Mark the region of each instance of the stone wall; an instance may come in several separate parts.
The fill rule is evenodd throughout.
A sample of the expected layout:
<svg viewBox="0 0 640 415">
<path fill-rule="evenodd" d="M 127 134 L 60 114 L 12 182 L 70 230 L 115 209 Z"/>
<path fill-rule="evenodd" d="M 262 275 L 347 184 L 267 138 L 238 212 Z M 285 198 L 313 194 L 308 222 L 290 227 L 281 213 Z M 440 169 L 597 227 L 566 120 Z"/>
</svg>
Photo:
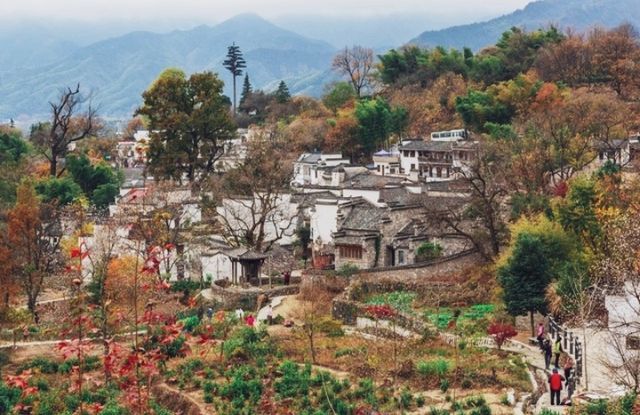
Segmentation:
<svg viewBox="0 0 640 415">
<path fill-rule="evenodd" d="M 283 247 L 275 244 L 268 257 L 263 264 L 262 271 L 264 274 L 271 273 L 272 275 L 279 274 L 299 268 L 298 262 L 295 257 L 293 249 L 289 247 Z"/>
<path fill-rule="evenodd" d="M 345 291 L 333 300 L 332 309 L 333 317 L 340 320 L 349 325 L 354 325 L 358 317 L 365 317 L 366 298 L 372 295 L 396 291 L 407 291 L 416 292 L 421 302 L 426 305 L 450 306 L 465 301 L 464 294 L 459 288 L 461 283 L 461 277 L 459 273 L 470 266 L 478 263 L 479 256 L 470 252 L 453 258 L 441 259 L 421 268 L 409 267 L 399 271 L 396 267 L 370 272 L 362 273 L 353 279 Z M 416 321 L 413 317 L 400 315 L 399 314 L 397 324 L 411 330 Z M 420 326 L 419 331 L 425 328 Z M 420 319 L 420 324 L 425 324 Z"/>
<path fill-rule="evenodd" d="M 273 297 L 298 294 L 300 287 L 296 285 L 280 286 L 269 289 L 268 287 L 262 288 L 259 287 L 243 288 L 234 287 L 224 288 L 214 285 L 210 288 L 201 292 L 199 299 L 205 307 L 232 309 L 241 308 L 246 311 L 250 312 L 254 311 L 257 312 L 259 298 L 262 296 L 266 300 L 272 299 Z"/>
</svg>

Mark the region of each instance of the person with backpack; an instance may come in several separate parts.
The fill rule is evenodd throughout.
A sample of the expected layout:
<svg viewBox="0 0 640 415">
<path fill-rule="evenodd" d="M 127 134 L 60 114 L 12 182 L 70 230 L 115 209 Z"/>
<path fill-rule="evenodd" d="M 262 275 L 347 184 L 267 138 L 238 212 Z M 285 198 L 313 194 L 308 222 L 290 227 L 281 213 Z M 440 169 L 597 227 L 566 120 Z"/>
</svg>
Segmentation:
<svg viewBox="0 0 640 415">
<path fill-rule="evenodd" d="M 564 351 L 563 352 L 562 343 L 562 339 L 559 335 L 553 345 L 554 362 L 554 366 L 555 368 L 559 368 L 559 361 L 560 357 Z"/>
<path fill-rule="evenodd" d="M 546 337 L 543 342 L 542 351 L 544 355 L 545 366 L 545 370 L 549 370 L 552 357 L 552 346 L 550 340 Z"/>
<path fill-rule="evenodd" d="M 551 405 L 561 405 L 560 394 L 563 387 L 562 383 L 565 380 L 563 376 L 558 373 L 558 369 L 554 368 L 551 375 L 549 376 L 549 380 L 551 399 Z"/>
</svg>

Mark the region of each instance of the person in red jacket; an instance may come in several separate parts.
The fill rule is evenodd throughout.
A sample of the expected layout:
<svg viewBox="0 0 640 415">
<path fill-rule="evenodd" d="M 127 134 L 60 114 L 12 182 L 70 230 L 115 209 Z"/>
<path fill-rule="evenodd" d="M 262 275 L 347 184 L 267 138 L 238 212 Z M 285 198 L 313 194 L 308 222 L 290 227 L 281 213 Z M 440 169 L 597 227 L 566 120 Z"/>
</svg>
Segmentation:
<svg viewBox="0 0 640 415">
<path fill-rule="evenodd" d="M 551 405 L 561 405 L 560 395 L 563 385 L 564 377 L 558 373 L 558 369 L 554 368 L 551 375 L 549 377 L 550 390 L 551 398 Z"/>
</svg>

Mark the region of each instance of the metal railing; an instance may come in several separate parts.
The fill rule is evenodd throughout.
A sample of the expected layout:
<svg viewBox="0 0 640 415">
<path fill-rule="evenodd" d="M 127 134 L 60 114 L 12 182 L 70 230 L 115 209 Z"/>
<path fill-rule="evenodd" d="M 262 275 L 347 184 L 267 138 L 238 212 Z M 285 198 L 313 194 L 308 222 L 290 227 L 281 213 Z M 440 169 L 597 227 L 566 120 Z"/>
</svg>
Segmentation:
<svg viewBox="0 0 640 415">
<path fill-rule="evenodd" d="M 574 362 L 575 377 L 579 380 L 583 377 L 583 346 L 579 336 L 575 334 L 555 321 L 551 316 L 549 319 L 549 332 L 555 342 L 559 336 L 562 338 L 562 349 L 573 358 Z"/>
</svg>

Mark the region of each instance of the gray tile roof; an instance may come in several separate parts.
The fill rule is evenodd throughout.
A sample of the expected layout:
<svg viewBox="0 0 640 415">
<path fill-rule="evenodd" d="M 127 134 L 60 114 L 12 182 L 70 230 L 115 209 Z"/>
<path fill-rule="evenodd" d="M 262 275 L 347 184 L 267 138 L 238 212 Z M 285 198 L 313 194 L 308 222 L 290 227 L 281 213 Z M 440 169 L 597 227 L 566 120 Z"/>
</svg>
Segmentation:
<svg viewBox="0 0 640 415">
<path fill-rule="evenodd" d="M 386 209 L 380 208 L 367 204 L 358 204 L 360 205 L 353 206 L 340 225 L 340 228 L 375 231 L 379 229 L 381 223 L 388 215 Z"/>
<path fill-rule="evenodd" d="M 348 174 L 343 185 L 347 188 L 384 188 L 385 186 L 394 185 L 398 186 L 404 182 L 405 178 L 377 175 L 367 171 L 368 172 L 359 172 L 351 177 Z"/>
<path fill-rule="evenodd" d="M 298 162 L 305 163 L 314 164 L 320 161 L 321 159 L 321 153 L 317 152 L 319 153 L 315 153 L 303 154 L 298 160 Z"/>
</svg>

